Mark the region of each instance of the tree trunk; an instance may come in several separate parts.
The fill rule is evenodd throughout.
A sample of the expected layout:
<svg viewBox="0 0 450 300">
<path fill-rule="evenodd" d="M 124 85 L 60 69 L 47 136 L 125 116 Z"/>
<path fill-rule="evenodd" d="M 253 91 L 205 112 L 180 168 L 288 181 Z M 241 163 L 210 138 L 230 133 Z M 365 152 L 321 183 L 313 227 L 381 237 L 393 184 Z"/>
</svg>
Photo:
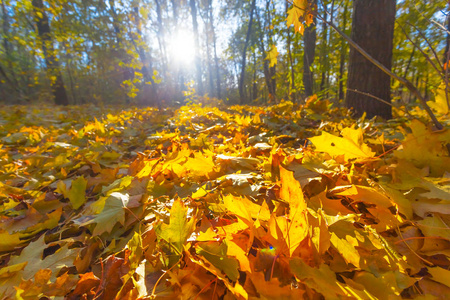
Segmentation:
<svg viewBox="0 0 450 300">
<path fill-rule="evenodd" d="M 292 53 L 291 44 L 292 39 L 291 34 L 291 29 L 287 27 L 287 51 L 288 55 L 290 71 L 290 79 L 291 83 L 289 92 L 289 96 L 292 101 L 294 101 L 296 97 L 295 94 L 295 78 L 294 65 Z M 285 3 L 285 9 L 287 13 L 290 4 L 287 0 Z"/>
<path fill-rule="evenodd" d="M 247 31 L 246 38 L 242 55 L 242 59 L 241 70 L 238 86 L 240 101 L 241 105 L 246 99 L 244 88 L 245 71 L 246 63 L 246 54 L 250 38 L 253 20 L 253 17 L 255 9 L 256 4 L 256 0 L 253 0 L 251 5 L 250 12 L 250 17 Z"/>
<path fill-rule="evenodd" d="M 151 57 L 147 54 L 145 50 L 142 46 L 142 34 L 140 16 L 139 7 L 135 6 L 133 9 L 134 20 L 136 28 L 136 33 L 131 36 L 135 48 L 139 55 L 142 65 L 142 72 L 144 80 L 144 84 L 142 93 L 145 98 L 143 99 L 145 104 L 155 106 L 161 109 L 161 104 L 157 96 L 157 86 L 153 78 L 153 70 Z M 150 85 L 147 83 L 150 82 Z"/>
<path fill-rule="evenodd" d="M 208 0 L 208 10 L 210 25 L 211 37 L 213 42 L 214 60 L 215 65 L 216 89 L 216 97 L 220 99 L 221 97 L 221 89 L 220 76 L 219 61 L 217 53 L 216 37 L 214 23 L 214 16 L 213 11 L 212 0 Z"/>
<path fill-rule="evenodd" d="M 320 54 L 321 66 L 321 80 L 319 90 L 322 91 L 325 89 L 328 69 L 328 65 L 329 57 L 327 56 L 328 48 L 328 27 L 327 22 L 328 14 L 324 14 L 324 20 L 322 23 L 322 42 Z M 333 9 L 332 8 L 331 13 L 332 14 L 333 13 Z"/>
<path fill-rule="evenodd" d="M 450 14 L 447 14 L 447 18 L 446 22 L 447 22 L 446 30 L 447 28 L 446 45 L 443 60 L 444 63 L 447 63 L 450 59 L 450 22 Z M 449 1 L 449 5 L 450 7 L 450 3 Z M 450 8 L 449 9 L 450 11 Z"/>
<path fill-rule="evenodd" d="M 22 93 L 19 87 L 19 83 L 17 80 L 14 68 L 12 54 L 13 50 L 9 41 L 10 35 L 9 31 L 10 29 L 8 14 L 5 3 L 5 1 L 1 1 L 2 14 L 3 18 L 2 26 L 3 30 L 3 40 L 4 52 L 6 56 L 6 61 L 8 69 L 9 69 L 10 77 L 3 71 L 2 73 L 6 80 L 12 88 L 20 94 Z"/>
<path fill-rule="evenodd" d="M 347 53 L 347 45 L 343 37 L 341 37 L 341 49 L 340 58 L 339 73 L 338 77 L 339 87 L 339 93 L 338 100 L 343 100 L 345 96 L 344 93 L 344 82 L 343 75 L 345 70 L 345 64 Z M 347 20 L 348 6 L 348 2 L 345 2 L 344 10 L 343 15 L 343 30 L 345 33 L 347 26 Z"/>
<path fill-rule="evenodd" d="M 165 74 L 167 70 L 167 53 L 166 49 L 165 32 L 162 17 L 162 12 L 160 0 L 155 0 L 157 17 L 158 29 L 157 35 L 158 43 L 161 52 L 162 58 L 162 65 L 163 73 Z"/>
<path fill-rule="evenodd" d="M 198 31 L 197 12 L 195 0 L 190 0 L 191 16 L 192 18 L 193 28 L 195 47 L 195 60 L 197 80 L 198 94 L 203 96 L 204 92 L 202 76 L 202 70 L 200 52 L 199 34 Z"/>
<path fill-rule="evenodd" d="M 121 83 L 133 79 L 134 75 L 134 72 L 131 67 L 128 66 L 131 60 L 125 48 L 123 41 L 123 31 L 120 25 L 122 23 L 120 18 L 116 11 L 115 0 L 109 0 L 110 12 L 112 17 L 114 32 L 115 33 L 117 46 L 113 49 L 117 56 L 117 59 L 125 63 L 125 66 L 119 66 L 118 71 L 118 75 L 122 78 L 118 85 L 123 87 Z M 131 102 L 130 98 L 126 93 L 123 98 L 127 104 Z"/>
<path fill-rule="evenodd" d="M 38 31 L 38 34 L 42 44 L 42 50 L 44 54 L 47 70 L 48 76 L 51 81 L 51 87 L 54 98 L 55 104 L 60 105 L 68 105 L 69 103 L 64 85 L 60 68 L 58 61 L 56 57 L 52 39 L 50 27 L 49 20 L 46 13 L 44 9 L 43 0 L 33 0 L 32 3 L 35 14 L 35 18 Z"/>
<path fill-rule="evenodd" d="M 313 95 L 313 88 L 314 82 L 313 73 L 311 67 L 315 57 L 316 35 L 316 27 L 315 25 L 316 21 L 315 16 L 313 23 L 305 29 L 304 36 L 304 51 L 303 62 L 304 60 L 303 69 L 303 77 L 304 91 L 305 97 L 309 97 L 309 96 Z"/>
<path fill-rule="evenodd" d="M 252 92 L 251 99 L 252 101 L 256 100 L 258 96 L 257 77 L 257 64 L 256 55 L 256 51 L 253 51 L 253 75 Z"/>
<path fill-rule="evenodd" d="M 393 38 L 396 8 L 396 0 L 355 0 L 353 8 L 352 33 L 352 40 L 355 42 L 376 60 L 390 70 L 392 62 Z M 355 109 L 355 115 L 359 118 L 365 111 L 370 119 L 376 115 L 388 119 L 392 118 L 392 113 L 391 106 L 371 97 L 350 91 L 355 90 L 366 93 L 381 99 L 389 103 L 391 102 L 390 87 L 390 77 L 352 48 L 350 52 L 346 102 L 346 107 Z"/>
</svg>

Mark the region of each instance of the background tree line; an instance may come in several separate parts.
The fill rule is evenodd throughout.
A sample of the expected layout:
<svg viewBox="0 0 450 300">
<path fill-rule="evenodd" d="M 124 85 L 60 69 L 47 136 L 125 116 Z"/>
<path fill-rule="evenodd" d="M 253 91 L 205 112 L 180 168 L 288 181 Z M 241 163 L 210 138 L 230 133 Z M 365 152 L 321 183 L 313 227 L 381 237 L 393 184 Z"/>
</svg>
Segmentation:
<svg viewBox="0 0 450 300">
<path fill-rule="evenodd" d="M 364 59 L 353 53 L 347 41 L 332 28 L 332 24 L 348 35 L 395 73 L 411 81 L 427 99 L 446 76 L 445 66 L 449 40 L 446 30 L 447 1 L 381 0 L 337 0 L 309 1 L 308 5 L 312 18 L 302 34 L 298 34 L 286 24 L 287 13 L 297 2 L 266 0 L 110 0 L 106 1 L 90 0 L 1 0 L 0 97 L 3 103 L 25 103 L 54 100 L 56 104 L 111 103 L 128 103 L 148 105 L 170 105 L 184 100 L 184 93 L 194 87 L 197 94 L 224 99 L 230 103 L 261 104 L 287 99 L 300 102 L 312 94 L 338 102 L 346 97 L 363 98 L 375 104 L 374 111 L 387 111 L 383 116 L 389 119 L 389 109 L 374 97 L 387 101 L 395 100 L 409 102 L 414 100 L 412 93 L 378 71 L 376 67 L 363 67 Z M 192 65 L 174 57 L 171 48 L 181 29 L 192 34 L 194 51 L 185 60 L 192 60 Z M 368 89 L 346 89 L 355 80 Z M 379 92 L 377 80 L 387 82 L 388 88 Z M 266 58 L 277 54 L 276 65 Z M 358 94 L 358 90 L 371 95 Z"/>
</svg>

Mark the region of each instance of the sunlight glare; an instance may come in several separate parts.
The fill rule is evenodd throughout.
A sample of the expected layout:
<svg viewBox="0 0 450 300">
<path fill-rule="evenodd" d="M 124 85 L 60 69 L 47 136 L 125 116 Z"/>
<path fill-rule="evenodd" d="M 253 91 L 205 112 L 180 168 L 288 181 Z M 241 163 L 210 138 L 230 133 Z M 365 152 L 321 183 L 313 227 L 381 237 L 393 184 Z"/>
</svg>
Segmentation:
<svg viewBox="0 0 450 300">
<path fill-rule="evenodd" d="M 169 51 L 172 58 L 175 63 L 179 64 L 190 65 L 194 61 L 195 51 L 194 38 L 192 33 L 184 30 L 185 31 L 179 31 L 175 34 L 173 36 L 169 43 Z"/>
</svg>

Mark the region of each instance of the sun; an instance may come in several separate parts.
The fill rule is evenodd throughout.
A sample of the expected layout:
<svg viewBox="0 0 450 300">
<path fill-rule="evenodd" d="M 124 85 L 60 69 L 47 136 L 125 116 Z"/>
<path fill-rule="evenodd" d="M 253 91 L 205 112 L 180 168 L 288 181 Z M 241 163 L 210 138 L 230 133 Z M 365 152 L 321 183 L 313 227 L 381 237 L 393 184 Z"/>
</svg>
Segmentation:
<svg viewBox="0 0 450 300">
<path fill-rule="evenodd" d="M 195 49 L 194 38 L 192 33 L 186 30 L 180 30 L 173 35 L 168 44 L 169 48 L 168 48 L 172 61 L 178 64 L 189 65 L 193 63 L 195 54 Z"/>
</svg>

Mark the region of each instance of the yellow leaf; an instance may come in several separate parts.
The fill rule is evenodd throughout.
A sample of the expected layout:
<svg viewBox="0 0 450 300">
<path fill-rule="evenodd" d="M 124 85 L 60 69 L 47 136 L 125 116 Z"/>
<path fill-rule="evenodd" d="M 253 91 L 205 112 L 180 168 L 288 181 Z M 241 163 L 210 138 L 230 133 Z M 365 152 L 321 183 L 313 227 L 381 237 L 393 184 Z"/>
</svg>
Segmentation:
<svg viewBox="0 0 450 300">
<path fill-rule="evenodd" d="M 294 177 L 292 172 L 280 166 L 280 172 L 281 186 L 280 197 L 284 200 L 289 203 L 289 222 L 287 226 L 285 236 L 289 250 L 291 257 L 293 253 L 308 234 L 308 223 L 306 215 L 307 212 L 306 207 L 307 207 L 300 184 Z"/>
<path fill-rule="evenodd" d="M 435 94 L 435 100 L 433 101 L 428 101 L 427 103 L 431 108 L 435 109 L 438 113 L 443 114 L 447 114 L 449 111 L 449 105 L 447 101 L 447 97 L 449 98 L 450 100 L 450 93 L 447 93 L 447 96 L 446 95 L 445 90 L 446 92 L 446 87 L 445 83 L 443 83 L 436 89 Z"/>
<path fill-rule="evenodd" d="M 266 221 L 270 218 L 270 213 L 266 206 L 256 204 L 249 200 L 245 198 L 240 197 L 236 197 L 230 194 L 224 197 L 224 203 L 228 211 L 233 214 L 243 219 L 247 224 L 251 224 L 253 221 L 253 219 L 258 219 Z"/>
<path fill-rule="evenodd" d="M 241 271 L 246 272 L 252 272 L 252 271 L 248 257 L 246 252 L 238 245 L 231 240 L 227 242 L 228 249 L 227 247 L 227 255 L 230 256 L 234 257 L 238 260 L 240 268 Z"/>
<path fill-rule="evenodd" d="M 355 267 L 359 268 L 360 263 L 360 256 L 358 252 L 353 245 L 346 240 L 340 238 L 333 232 L 332 231 L 330 239 L 331 243 L 341 254 L 346 262 L 349 263 L 353 264 Z"/>
<path fill-rule="evenodd" d="M 317 268 L 313 268 L 309 266 L 300 258 L 296 258 L 290 259 L 289 264 L 293 273 L 300 281 L 308 286 L 313 289 L 319 292 L 327 299 L 341 299 L 345 297 L 345 296 L 349 297 L 350 295 L 343 289 L 341 287 L 338 280 L 336 278 L 336 273 L 333 272 L 328 265 L 322 264 Z"/>
<path fill-rule="evenodd" d="M 269 66 L 272 67 L 277 63 L 277 57 L 279 53 L 278 54 L 277 47 L 274 45 L 272 45 L 271 49 L 267 54 L 266 60 L 269 60 Z"/>
<path fill-rule="evenodd" d="M 295 5 L 293 6 L 304 12 L 306 9 L 308 5 L 308 0 L 294 0 L 293 4 Z"/>
<path fill-rule="evenodd" d="M 419 168 L 430 167 L 431 175 L 435 177 L 440 176 L 446 171 L 450 171 L 450 159 L 443 143 L 450 143 L 450 131 L 448 130 L 436 132 L 422 123 L 421 121 L 413 119 L 411 122 L 410 126 L 412 133 L 406 135 L 405 139 L 402 143 L 402 147 L 394 152 L 395 156 L 409 161 Z"/>
<path fill-rule="evenodd" d="M 183 165 L 190 173 L 192 175 L 195 177 L 208 177 L 209 173 L 210 173 L 214 170 L 215 165 L 211 156 L 207 156 L 203 155 L 197 152 L 193 155 L 196 157 L 192 158 L 188 158 L 187 162 Z"/>
<path fill-rule="evenodd" d="M 183 251 L 183 245 L 191 234 L 194 227 L 195 221 L 193 217 L 188 221 L 187 213 L 188 209 L 185 206 L 181 200 L 177 199 L 174 203 L 170 211 L 170 215 L 169 224 L 162 223 L 156 230 L 156 233 L 159 238 L 164 240 L 168 243 L 172 245 L 175 250 L 179 256 Z"/>
<path fill-rule="evenodd" d="M 287 28 L 294 24 L 294 30 L 299 33 L 302 34 L 304 33 L 304 26 L 300 20 L 304 15 L 307 6 L 307 2 L 303 0 L 296 0 L 295 2 L 294 0 L 294 5 L 292 8 L 288 10 L 287 15 Z"/>
<path fill-rule="evenodd" d="M 85 195 L 87 185 L 87 181 L 84 177 L 80 176 L 76 180 L 72 181 L 71 189 L 68 192 L 68 197 L 74 209 L 78 209 L 80 207 L 86 202 Z"/>
<path fill-rule="evenodd" d="M 432 276 L 432 279 L 447 286 L 448 287 L 450 287 L 450 271 L 443 269 L 439 267 L 436 267 L 432 268 L 428 268 L 428 274 L 429 272 Z"/>
<path fill-rule="evenodd" d="M 344 154 L 345 160 L 363 158 L 370 158 L 374 157 L 375 153 L 371 151 L 370 147 L 363 143 L 363 133 L 361 129 L 357 129 L 345 128 L 341 133 L 343 137 L 338 137 L 323 131 L 321 136 L 309 138 L 316 148 L 316 151 L 325 152 L 329 154 L 334 157 Z"/>
<path fill-rule="evenodd" d="M 448 225 L 443 220 L 441 215 L 437 213 L 433 214 L 428 213 L 432 217 L 426 217 L 425 219 L 417 221 L 419 227 L 423 234 L 428 237 L 434 237 L 438 238 L 440 237 L 446 239 L 450 242 L 450 229 Z"/>
</svg>

